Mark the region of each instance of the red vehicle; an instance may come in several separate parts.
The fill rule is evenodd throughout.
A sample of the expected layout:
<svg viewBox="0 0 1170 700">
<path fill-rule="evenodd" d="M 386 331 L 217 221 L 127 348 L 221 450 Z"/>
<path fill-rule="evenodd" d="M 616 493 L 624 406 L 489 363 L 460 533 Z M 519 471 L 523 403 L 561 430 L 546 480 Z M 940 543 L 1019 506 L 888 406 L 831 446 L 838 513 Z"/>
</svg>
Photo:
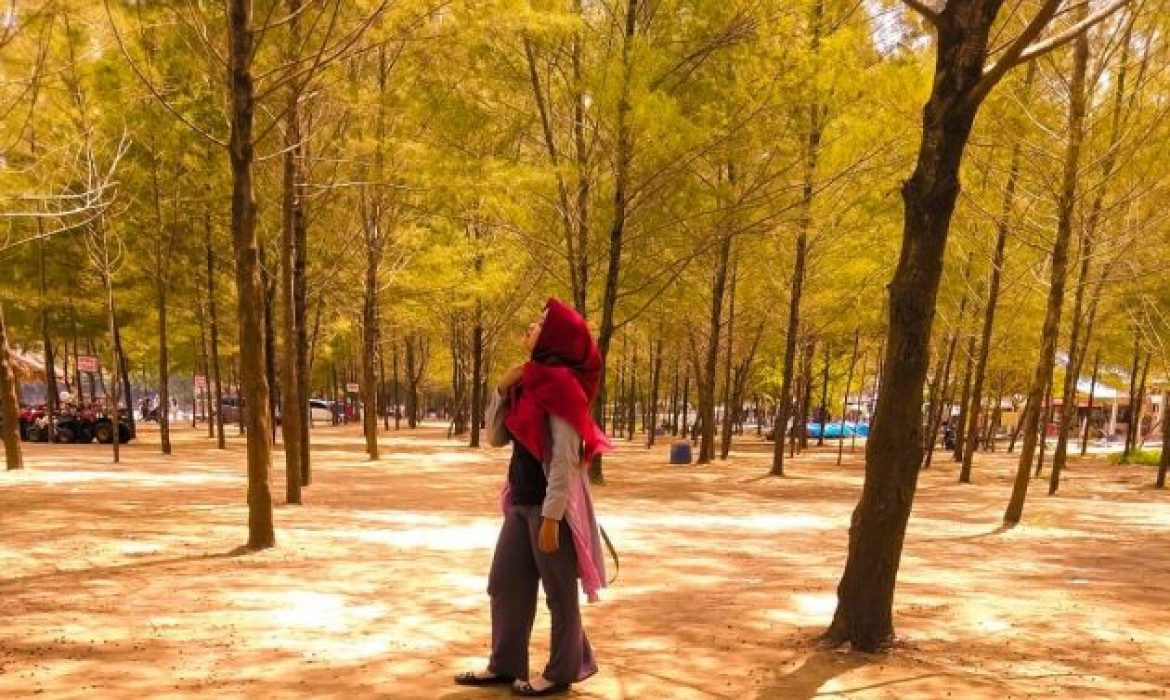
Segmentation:
<svg viewBox="0 0 1170 700">
<path fill-rule="evenodd" d="M 104 407 L 98 405 L 84 406 L 66 405 L 51 420 L 44 406 L 25 407 L 21 414 L 21 437 L 24 441 L 89 444 L 95 441 L 105 444 L 111 444 L 114 438 L 114 423 Z M 118 428 L 118 437 L 121 443 L 127 443 L 133 436 L 126 414 L 123 408 Z"/>
</svg>

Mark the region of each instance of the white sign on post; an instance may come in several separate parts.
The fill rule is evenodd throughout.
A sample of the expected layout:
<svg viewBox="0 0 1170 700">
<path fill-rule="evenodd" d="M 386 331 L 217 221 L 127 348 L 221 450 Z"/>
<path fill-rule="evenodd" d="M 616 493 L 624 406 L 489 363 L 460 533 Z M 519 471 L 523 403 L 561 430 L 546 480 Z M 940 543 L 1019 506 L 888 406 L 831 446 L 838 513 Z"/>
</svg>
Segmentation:
<svg viewBox="0 0 1170 700">
<path fill-rule="evenodd" d="M 349 393 L 355 393 L 355 394 L 360 392 L 360 388 L 358 383 L 347 383 L 347 389 Z"/>
<path fill-rule="evenodd" d="M 98 359 L 93 356 L 77 356 L 77 368 L 79 372 L 96 373 L 98 370 Z"/>
</svg>

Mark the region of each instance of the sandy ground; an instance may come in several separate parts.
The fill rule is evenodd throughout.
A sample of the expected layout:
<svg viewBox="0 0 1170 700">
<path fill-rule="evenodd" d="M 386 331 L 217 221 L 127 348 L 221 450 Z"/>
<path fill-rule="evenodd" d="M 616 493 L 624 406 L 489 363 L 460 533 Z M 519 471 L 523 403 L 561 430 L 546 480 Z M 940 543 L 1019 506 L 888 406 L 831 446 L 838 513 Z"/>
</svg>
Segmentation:
<svg viewBox="0 0 1170 700">
<path fill-rule="evenodd" d="M 584 613 L 603 671 L 573 691 L 579 698 L 1086 698 L 1165 697 L 1170 689 L 1170 493 L 1153 491 L 1150 468 L 1074 464 L 1059 498 L 1036 484 L 1021 528 L 999 529 L 1011 465 L 1006 457 L 979 460 L 973 486 L 958 486 L 955 467 L 944 457 L 922 477 L 902 565 L 896 612 L 899 645 L 893 654 L 868 656 L 821 648 L 814 641 L 830 619 L 846 550 L 847 524 L 861 481 L 860 454 L 839 468 L 828 453 L 807 454 L 790 464 L 788 478 L 765 478 L 769 446 L 747 439 L 729 462 L 701 468 L 664 465 L 667 448 L 624 445 L 607 466 L 610 484 L 595 491 L 601 515 L 623 558 L 620 581 Z M 489 635 L 485 579 L 498 524 L 496 497 L 505 467 L 504 451 L 466 449 L 434 428 L 385 435 L 383 461 L 365 462 L 355 428 L 315 429 L 315 479 L 302 506 L 277 507 L 278 549 L 256 554 L 236 553 L 247 536 L 242 441 L 234 435 L 225 454 L 189 427 L 179 432 L 175 456 L 160 457 L 153 433 L 126 449 L 122 465 L 111 465 L 106 447 L 26 445 L 29 471 L 0 474 L 0 697 L 73 698 L 258 697 L 477 699 L 508 696 L 504 690 L 463 689 L 449 684 L 451 674 L 482 664 Z M 541 605 L 532 652 L 536 670 L 547 651 L 547 619 Z M 272 489 L 282 501 L 283 477 L 276 469 Z"/>
</svg>

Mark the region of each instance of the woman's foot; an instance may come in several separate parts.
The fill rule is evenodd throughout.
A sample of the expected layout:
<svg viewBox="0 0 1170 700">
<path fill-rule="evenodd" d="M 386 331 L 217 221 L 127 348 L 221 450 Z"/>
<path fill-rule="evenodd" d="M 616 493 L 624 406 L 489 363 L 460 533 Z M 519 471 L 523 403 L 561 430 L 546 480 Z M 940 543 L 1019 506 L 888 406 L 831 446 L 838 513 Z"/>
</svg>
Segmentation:
<svg viewBox="0 0 1170 700">
<path fill-rule="evenodd" d="M 553 683 L 547 680 L 543 676 L 539 676 L 529 681 L 517 681 L 512 687 L 512 694 L 523 697 L 545 697 L 559 694 L 566 693 L 570 690 L 572 684 L 566 683 Z"/>
<path fill-rule="evenodd" d="M 501 685 L 512 684 L 515 680 L 513 677 L 495 674 L 495 673 L 487 669 L 479 671 L 471 671 L 462 673 L 455 676 L 454 681 L 457 684 L 467 686 L 478 686 Z"/>
</svg>

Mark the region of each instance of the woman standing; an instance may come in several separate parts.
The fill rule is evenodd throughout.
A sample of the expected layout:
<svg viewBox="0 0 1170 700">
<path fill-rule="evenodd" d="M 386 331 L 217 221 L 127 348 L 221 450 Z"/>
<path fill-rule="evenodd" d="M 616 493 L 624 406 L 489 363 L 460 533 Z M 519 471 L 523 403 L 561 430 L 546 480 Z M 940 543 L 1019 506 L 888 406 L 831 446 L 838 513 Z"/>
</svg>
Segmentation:
<svg viewBox="0 0 1170 700">
<path fill-rule="evenodd" d="M 586 470 L 594 455 L 610 450 L 610 443 L 593 420 L 590 408 L 598 389 L 602 364 L 599 352 L 581 315 L 556 299 L 549 299 L 540 320 L 530 326 L 524 342 L 531 360 L 506 372 L 486 409 L 488 441 L 497 448 L 512 442 L 513 450 L 502 498 L 504 520 L 493 558 L 487 589 L 491 598 L 492 652 L 486 670 L 463 673 L 454 679 L 461 685 L 511 684 L 515 696 L 540 697 L 568 692 L 572 683 L 585 680 L 598 670 L 580 619 L 578 578 L 591 603 L 604 585 L 604 565 Z M 528 647 L 536 607 L 538 582 L 543 586 L 551 616 L 551 645 L 549 661 L 540 675 L 529 678 Z"/>
</svg>

